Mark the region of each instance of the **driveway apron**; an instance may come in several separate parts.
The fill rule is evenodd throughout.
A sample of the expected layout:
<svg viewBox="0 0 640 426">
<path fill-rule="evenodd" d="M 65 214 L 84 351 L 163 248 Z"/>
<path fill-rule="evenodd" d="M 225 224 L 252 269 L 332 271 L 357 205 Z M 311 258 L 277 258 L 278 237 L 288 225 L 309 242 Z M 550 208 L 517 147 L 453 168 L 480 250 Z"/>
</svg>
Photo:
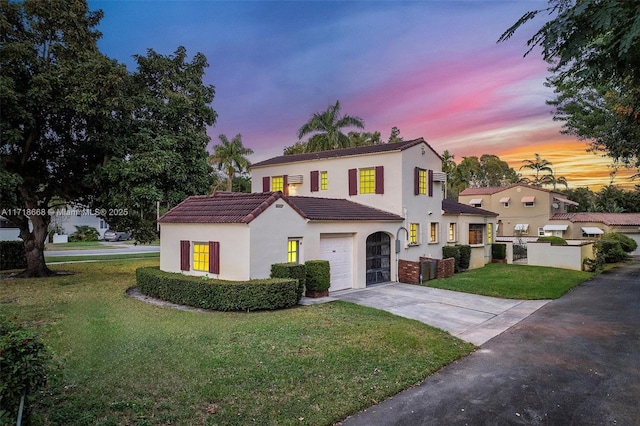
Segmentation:
<svg viewBox="0 0 640 426">
<path fill-rule="evenodd" d="M 635 261 L 604 273 L 575 288 L 559 299 L 550 302 L 503 333 L 485 343 L 474 353 L 440 370 L 415 387 L 407 390 L 340 423 L 345 426 L 406 425 L 599 425 L 640 425 L 640 261 Z"/>
</svg>

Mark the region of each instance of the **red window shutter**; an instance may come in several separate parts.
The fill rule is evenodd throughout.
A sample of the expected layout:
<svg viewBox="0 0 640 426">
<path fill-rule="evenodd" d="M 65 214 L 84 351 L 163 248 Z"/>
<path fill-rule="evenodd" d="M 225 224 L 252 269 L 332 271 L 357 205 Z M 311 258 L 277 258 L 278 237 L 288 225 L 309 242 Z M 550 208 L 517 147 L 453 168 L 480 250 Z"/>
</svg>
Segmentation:
<svg viewBox="0 0 640 426">
<path fill-rule="evenodd" d="M 215 274 L 220 274 L 220 242 L 209 241 L 209 272 Z"/>
<path fill-rule="evenodd" d="M 349 195 L 357 195 L 357 169 L 349 169 L 348 172 Z"/>
<path fill-rule="evenodd" d="M 378 194 L 384 194 L 384 166 L 377 166 L 375 169 L 375 193 Z"/>
<path fill-rule="evenodd" d="M 433 170 L 428 170 L 428 196 L 432 197 L 433 195 Z"/>
<path fill-rule="evenodd" d="M 289 195 L 288 180 L 288 175 L 283 175 L 283 194 L 288 196 Z"/>
<path fill-rule="evenodd" d="M 311 171 L 310 174 L 310 190 L 311 192 L 315 192 L 319 191 L 319 171 Z"/>
<path fill-rule="evenodd" d="M 180 269 L 183 271 L 190 271 L 190 242 L 186 240 L 180 240 Z"/>
<path fill-rule="evenodd" d="M 262 182 L 263 189 L 262 192 L 270 192 L 270 177 L 266 176 L 267 177 L 263 177 Z"/>
<path fill-rule="evenodd" d="M 419 195 L 420 193 L 419 186 L 420 184 L 419 179 L 420 173 L 420 169 L 417 167 L 415 167 L 414 170 L 414 195 Z"/>
</svg>

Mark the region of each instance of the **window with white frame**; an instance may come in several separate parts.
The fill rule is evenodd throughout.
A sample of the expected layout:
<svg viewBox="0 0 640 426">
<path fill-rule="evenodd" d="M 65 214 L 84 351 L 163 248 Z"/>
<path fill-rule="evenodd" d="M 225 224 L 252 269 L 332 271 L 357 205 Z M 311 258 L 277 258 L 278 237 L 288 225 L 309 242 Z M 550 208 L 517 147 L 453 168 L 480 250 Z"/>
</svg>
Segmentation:
<svg viewBox="0 0 640 426">
<path fill-rule="evenodd" d="M 411 223 L 409 226 L 409 244 L 415 245 L 419 244 L 419 224 L 417 223 Z"/>
<path fill-rule="evenodd" d="M 432 243 L 437 243 L 438 241 L 438 223 L 436 222 L 431 222 L 430 225 L 430 233 L 429 242 Z"/>
<path fill-rule="evenodd" d="M 448 230 L 448 240 L 449 242 L 453 242 L 457 240 L 457 224 L 455 223 L 449 223 Z"/>
</svg>

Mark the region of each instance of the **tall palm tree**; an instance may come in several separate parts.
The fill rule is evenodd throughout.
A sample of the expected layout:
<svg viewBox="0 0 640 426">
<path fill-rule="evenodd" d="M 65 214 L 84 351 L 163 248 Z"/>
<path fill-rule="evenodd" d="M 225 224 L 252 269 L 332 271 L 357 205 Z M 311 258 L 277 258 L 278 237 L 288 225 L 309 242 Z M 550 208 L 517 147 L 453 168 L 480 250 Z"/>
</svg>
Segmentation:
<svg viewBox="0 0 640 426">
<path fill-rule="evenodd" d="M 526 163 L 520 167 L 519 170 L 528 169 L 535 172 L 533 179 L 529 178 L 524 178 L 521 180 L 534 186 L 540 187 L 543 185 L 552 183 L 551 174 L 553 176 L 552 163 L 544 159 L 543 160 L 537 152 L 535 155 L 535 160 L 526 159 L 521 162 Z"/>
<path fill-rule="evenodd" d="M 331 105 L 323 112 L 313 114 L 308 122 L 301 127 L 298 132 L 298 138 L 301 139 L 306 135 L 315 133 L 309 140 L 307 144 L 307 152 L 314 152 L 349 147 L 350 143 L 349 137 L 341 131 L 343 128 L 350 127 L 364 128 L 364 123 L 361 118 L 347 115 L 340 116 L 340 104 L 337 100 L 335 105 Z"/>
<path fill-rule="evenodd" d="M 214 152 L 209 158 L 209 163 L 224 171 L 227 176 L 227 191 L 231 191 L 233 179 L 237 173 L 241 173 L 247 170 L 251 164 L 245 156 L 253 154 L 252 150 L 243 146 L 241 134 L 237 134 L 230 142 L 224 134 L 220 134 L 219 138 L 222 143 L 214 146 Z"/>
</svg>

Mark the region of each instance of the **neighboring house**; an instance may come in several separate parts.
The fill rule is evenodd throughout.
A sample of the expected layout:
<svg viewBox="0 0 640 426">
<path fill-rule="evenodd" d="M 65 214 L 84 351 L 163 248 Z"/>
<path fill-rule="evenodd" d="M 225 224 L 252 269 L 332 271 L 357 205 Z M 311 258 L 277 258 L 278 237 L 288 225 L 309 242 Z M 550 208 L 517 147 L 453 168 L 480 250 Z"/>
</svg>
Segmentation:
<svg viewBox="0 0 640 426">
<path fill-rule="evenodd" d="M 540 236 L 551 235 L 568 238 L 567 225 L 549 221 L 552 216 L 559 213 L 567 213 L 568 205 L 577 205 L 579 204 L 566 198 L 565 194 L 524 184 L 515 184 L 503 187 L 467 188 L 459 194 L 459 202 L 464 204 L 498 213 L 498 222 L 497 237 L 531 237 L 536 238 Z"/>
<path fill-rule="evenodd" d="M 0 215 L 0 241 L 13 241 L 20 240 L 19 236 L 20 232 L 19 228 L 15 224 L 4 217 Z"/>
<path fill-rule="evenodd" d="M 483 266 L 491 261 L 491 245 L 495 239 L 495 231 L 497 227 L 497 218 L 498 214 L 487 210 L 471 206 L 450 200 L 444 199 L 442 203 L 443 225 L 446 230 L 446 238 L 447 244 L 456 245 L 456 244 L 472 246 L 472 253 L 470 265 L 471 270 Z"/>
<path fill-rule="evenodd" d="M 556 213 L 550 218 L 550 222 L 556 226 L 565 228 L 564 234 L 566 239 L 585 239 L 598 238 L 603 234 L 611 232 L 623 233 L 636 241 L 640 248 L 640 213 L 611 213 L 589 212 L 580 212 L 576 213 Z M 633 254 L 640 254 L 640 249 L 638 249 Z"/>
<path fill-rule="evenodd" d="M 211 196 L 190 197 L 159 219 L 161 226 L 161 270 L 236 280 L 268 277 L 272 263 L 301 262 L 312 259 L 327 259 L 331 266 L 331 291 L 347 288 L 359 288 L 376 283 L 397 280 L 397 260 L 419 261 L 421 257 L 442 259 L 442 247 L 449 242 L 449 223 L 455 223 L 460 230 L 456 237 L 461 243 L 469 238 L 469 224 L 484 225 L 482 231 L 472 226 L 477 243 L 482 232 L 482 245 L 492 239 L 491 220 L 478 219 L 461 213 L 458 220 L 454 214 L 443 218 L 443 187 L 446 177 L 441 171 L 441 157 L 422 138 L 394 143 L 276 157 L 251 166 L 252 194 L 215 193 Z"/>
</svg>

